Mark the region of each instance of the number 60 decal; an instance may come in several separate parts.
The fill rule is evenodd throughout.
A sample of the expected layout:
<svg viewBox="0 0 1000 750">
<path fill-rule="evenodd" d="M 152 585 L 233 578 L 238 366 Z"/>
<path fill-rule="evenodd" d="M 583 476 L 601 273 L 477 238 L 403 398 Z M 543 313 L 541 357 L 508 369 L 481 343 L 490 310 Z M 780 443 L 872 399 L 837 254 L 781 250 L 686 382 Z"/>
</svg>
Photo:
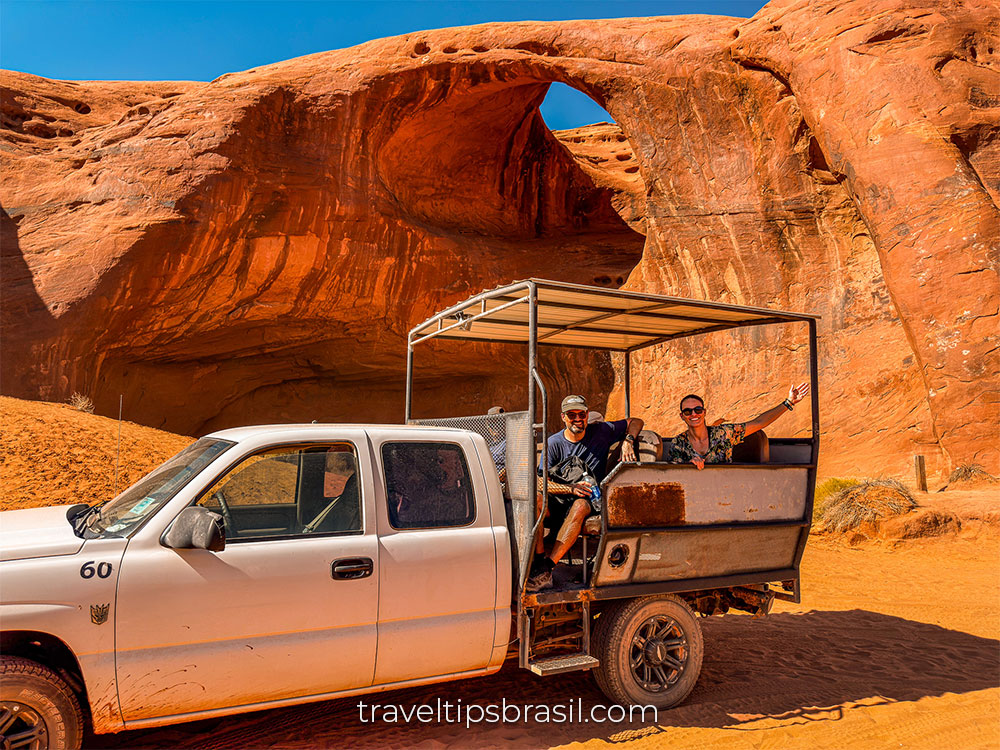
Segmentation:
<svg viewBox="0 0 1000 750">
<path fill-rule="evenodd" d="M 94 567 L 95 561 L 88 561 L 81 566 L 80 573 L 81 578 L 88 579 L 93 578 L 96 574 L 98 578 L 106 579 L 111 575 L 113 568 L 112 564 L 108 562 L 101 562 Z"/>
</svg>

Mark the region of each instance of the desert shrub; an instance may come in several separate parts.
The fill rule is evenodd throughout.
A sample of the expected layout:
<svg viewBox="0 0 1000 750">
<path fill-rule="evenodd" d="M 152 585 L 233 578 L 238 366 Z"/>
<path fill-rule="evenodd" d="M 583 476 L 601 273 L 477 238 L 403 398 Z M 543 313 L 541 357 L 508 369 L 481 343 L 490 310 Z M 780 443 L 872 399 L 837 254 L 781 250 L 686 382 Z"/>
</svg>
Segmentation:
<svg viewBox="0 0 1000 750">
<path fill-rule="evenodd" d="M 814 497 L 814 505 L 813 516 L 814 520 L 821 519 L 832 498 L 842 491 L 850 487 L 857 485 L 860 480 L 853 478 L 849 478 L 832 477 L 824 480 L 816 485 Z"/>
<path fill-rule="evenodd" d="M 73 408 L 86 413 L 94 413 L 94 405 L 91 399 L 75 391 L 68 400 L 68 404 Z"/>
<path fill-rule="evenodd" d="M 1000 481 L 998 478 L 991 474 L 982 466 L 978 464 L 965 462 L 960 464 L 953 470 L 948 479 L 948 484 L 965 482 L 972 483 L 977 483 L 981 482 L 990 483 L 995 483 Z"/>
<path fill-rule="evenodd" d="M 898 481 L 893 479 L 863 479 L 854 484 L 842 489 L 829 499 L 823 513 L 823 530 L 828 531 L 843 532 L 856 528 L 864 523 L 907 513 L 917 507 L 917 503 L 908 489 Z"/>
</svg>

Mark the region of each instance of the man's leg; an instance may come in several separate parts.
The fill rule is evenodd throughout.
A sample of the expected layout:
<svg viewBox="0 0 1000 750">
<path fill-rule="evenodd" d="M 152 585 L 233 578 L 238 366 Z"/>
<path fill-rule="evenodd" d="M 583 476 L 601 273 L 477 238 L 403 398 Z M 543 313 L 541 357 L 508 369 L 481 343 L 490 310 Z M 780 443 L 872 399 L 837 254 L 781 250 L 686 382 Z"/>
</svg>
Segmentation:
<svg viewBox="0 0 1000 750">
<path fill-rule="evenodd" d="M 577 498 L 570 509 L 563 524 L 559 530 L 555 546 L 549 556 L 553 564 L 557 564 L 573 545 L 578 538 L 583 525 L 591 510 L 590 504 L 586 499 Z"/>
<path fill-rule="evenodd" d="M 539 530 L 535 546 L 536 555 L 530 568 L 528 584 L 530 590 L 535 590 L 551 585 L 552 577 L 552 570 L 555 564 L 551 558 L 544 555 L 544 526 Z M 556 496 L 549 494 L 549 505 L 544 516 L 550 520 L 550 526 L 562 528 L 571 510 L 569 499 L 561 496 Z M 541 512 L 542 497 L 539 493 L 537 507 Z"/>
</svg>

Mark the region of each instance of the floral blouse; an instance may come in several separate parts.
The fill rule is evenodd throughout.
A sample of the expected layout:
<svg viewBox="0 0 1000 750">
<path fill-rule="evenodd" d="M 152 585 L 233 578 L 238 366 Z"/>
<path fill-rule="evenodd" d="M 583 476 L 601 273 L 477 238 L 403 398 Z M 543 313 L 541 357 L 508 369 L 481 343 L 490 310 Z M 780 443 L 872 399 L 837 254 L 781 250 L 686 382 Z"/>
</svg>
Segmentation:
<svg viewBox="0 0 1000 750">
<path fill-rule="evenodd" d="M 746 423 L 724 424 L 707 427 L 709 435 L 709 448 L 707 453 L 703 456 L 695 451 L 688 437 L 687 431 L 681 433 L 673 438 L 669 453 L 664 460 L 670 463 L 686 463 L 697 457 L 703 458 L 705 463 L 731 463 L 733 447 L 744 440 L 746 429 Z"/>
</svg>

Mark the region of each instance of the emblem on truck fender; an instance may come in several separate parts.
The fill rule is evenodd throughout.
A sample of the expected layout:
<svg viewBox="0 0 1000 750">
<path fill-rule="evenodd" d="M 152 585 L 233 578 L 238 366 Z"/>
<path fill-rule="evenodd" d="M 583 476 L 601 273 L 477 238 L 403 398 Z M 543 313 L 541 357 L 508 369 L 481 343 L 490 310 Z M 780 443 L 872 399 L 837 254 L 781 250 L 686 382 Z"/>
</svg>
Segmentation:
<svg viewBox="0 0 1000 750">
<path fill-rule="evenodd" d="M 97 625 L 103 624 L 107 621 L 110 607 L 110 603 L 105 604 L 91 605 L 90 609 L 92 622 Z"/>
</svg>

